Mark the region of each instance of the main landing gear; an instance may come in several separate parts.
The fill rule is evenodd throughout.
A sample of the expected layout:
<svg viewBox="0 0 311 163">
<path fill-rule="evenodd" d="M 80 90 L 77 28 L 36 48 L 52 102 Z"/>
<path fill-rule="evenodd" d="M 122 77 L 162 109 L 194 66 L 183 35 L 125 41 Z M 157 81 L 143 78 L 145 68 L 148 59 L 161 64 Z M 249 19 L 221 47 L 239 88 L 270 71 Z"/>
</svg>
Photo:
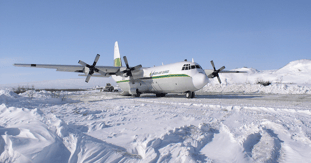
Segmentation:
<svg viewBox="0 0 311 163">
<path fill-rule="evenodd" d="M 136 89 L 135 94 L 132 94 L 133 97 L 140 97 L 141 93 L 141 91 L 140 93 L 138 89 Z"/>
<path fill-rule="evenodd" d="M 163 97 L 167 94 L 165 93 L 158 93 L 157 92 L 156 97 Z"/>
<path fill-rule="evenodd" d="M 140 97 L 141 93 L 136 93 L 138 94 L 134 94 L 133 97 Z"/>
<path fill-rule="evenodd" d="M 187 98 L 194 98 L 195 96 L 195 92 L 188 91 L 188 93 L 187 91 L 185 95 L 186 97 Z"/>
</svg>

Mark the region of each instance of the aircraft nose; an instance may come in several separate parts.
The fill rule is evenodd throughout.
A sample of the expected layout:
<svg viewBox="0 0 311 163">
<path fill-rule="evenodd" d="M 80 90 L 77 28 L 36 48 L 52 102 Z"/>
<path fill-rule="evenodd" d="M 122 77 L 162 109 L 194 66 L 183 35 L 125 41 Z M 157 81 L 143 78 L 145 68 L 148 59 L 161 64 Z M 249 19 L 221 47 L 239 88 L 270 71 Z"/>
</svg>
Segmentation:
<svg viewBox="0 0 311 163">
<path fill-rule="evenodd" d="M 195 75 L 194 75 L 192 79 L 194 87 L 198 89 L 200 89 L 204 87 L 208 82 L 208 78 L 205 74 L 199 73 Z"/>
</svg>

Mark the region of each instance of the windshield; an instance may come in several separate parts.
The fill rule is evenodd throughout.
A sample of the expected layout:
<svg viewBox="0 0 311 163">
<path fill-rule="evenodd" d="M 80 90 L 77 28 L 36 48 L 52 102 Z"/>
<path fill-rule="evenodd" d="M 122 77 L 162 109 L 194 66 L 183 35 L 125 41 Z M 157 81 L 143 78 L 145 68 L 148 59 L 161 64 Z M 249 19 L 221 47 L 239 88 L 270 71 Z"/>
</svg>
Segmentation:
<svg viewBox="0 0 311 163">
<path fill-rule="evenodd" d="M 186 70 L 195 69 L 202 69 L 200 65 L 196 65 L 184 64 L 182 68 L 182 70 Z"/>
</svg>

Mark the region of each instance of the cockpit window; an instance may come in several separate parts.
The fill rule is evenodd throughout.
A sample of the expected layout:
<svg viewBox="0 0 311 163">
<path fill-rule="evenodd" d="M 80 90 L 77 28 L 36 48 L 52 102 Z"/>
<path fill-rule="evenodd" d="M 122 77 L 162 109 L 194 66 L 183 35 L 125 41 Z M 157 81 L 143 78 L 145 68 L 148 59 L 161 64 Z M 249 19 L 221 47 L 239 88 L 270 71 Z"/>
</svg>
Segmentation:
<svg viewBox="0 0 311 163">
<path fill-rule="evenodd" d="M 190 68 L 190 64 L 184 64 L 182 70 L 189 70 Z"/>
<path fill-rule="evenodd" d="M 182 68 L 182 70 L 186 70 L 195 69 L 202 69 L 201 66 L 197 65 L 184 64 Z"/>
<path fill-rule="evenodd" d="M 202 69 L 199 65 L 195 65 L 197 69 Z"/>
</svg>

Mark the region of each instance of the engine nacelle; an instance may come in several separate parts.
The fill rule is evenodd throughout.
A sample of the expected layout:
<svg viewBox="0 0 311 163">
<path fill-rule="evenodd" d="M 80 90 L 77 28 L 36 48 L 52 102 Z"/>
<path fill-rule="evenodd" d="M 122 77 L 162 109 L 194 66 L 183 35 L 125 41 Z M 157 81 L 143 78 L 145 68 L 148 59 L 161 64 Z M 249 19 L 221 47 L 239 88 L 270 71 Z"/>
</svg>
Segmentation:
<svg viewBox="0 0 311 163">
<path fill-rule="evenodd" d="M 90 70 L 88 67 L 84 67 L 83 72 L 86 74 L 84 75 L 88 75 Z"/>
<path fill-rule="evenodd" d="M 121 76 L 126 77 L 127 77 L 129 76 L 125 73 Z"/>
</svg>

